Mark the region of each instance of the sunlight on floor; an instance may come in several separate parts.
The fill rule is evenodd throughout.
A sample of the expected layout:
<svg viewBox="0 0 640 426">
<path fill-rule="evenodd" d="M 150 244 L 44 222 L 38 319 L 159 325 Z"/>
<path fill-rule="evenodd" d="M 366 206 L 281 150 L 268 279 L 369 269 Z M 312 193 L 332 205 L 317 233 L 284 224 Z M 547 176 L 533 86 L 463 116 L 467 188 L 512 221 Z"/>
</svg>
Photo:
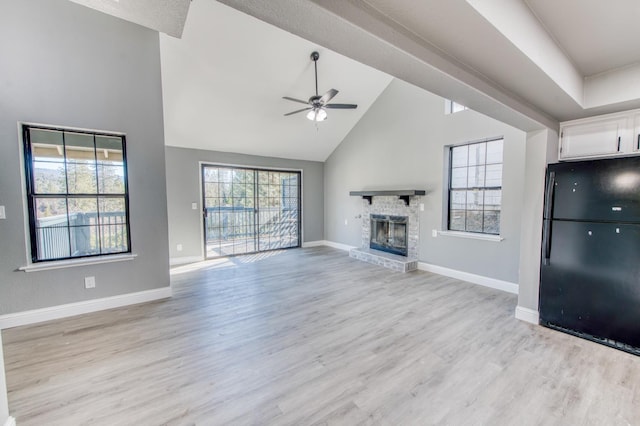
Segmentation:
<svg viewBox="0 0 640 426">
<path fill-rule="evenodd" d="M 268 258 L 282 254 L 286 250 L 274 250 L 271 251 L 233 257 L 225 257 L 193 263 L 185 265 L 174 267 L 170 269 L 170 275 L 177 275 L 200 270 L 208 270 L 230 268 L 236 267 L 241 264 L 245 264 L 258 262 Z"/>
</svg>

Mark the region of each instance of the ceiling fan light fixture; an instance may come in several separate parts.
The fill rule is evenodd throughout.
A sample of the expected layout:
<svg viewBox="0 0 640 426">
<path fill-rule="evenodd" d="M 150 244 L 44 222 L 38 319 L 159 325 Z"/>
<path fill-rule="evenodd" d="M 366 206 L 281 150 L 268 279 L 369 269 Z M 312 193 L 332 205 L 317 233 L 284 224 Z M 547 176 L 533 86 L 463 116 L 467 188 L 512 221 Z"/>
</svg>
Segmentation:
<svg viewBox="0 0 640 426">
<path fill-rule="evenodd" d="M 326 120 L 327 116 L 327 114 L 324 108 L 314 108 L 308 112 L 306 116 L 309 120 L 318 122 Z"/>
</svg>

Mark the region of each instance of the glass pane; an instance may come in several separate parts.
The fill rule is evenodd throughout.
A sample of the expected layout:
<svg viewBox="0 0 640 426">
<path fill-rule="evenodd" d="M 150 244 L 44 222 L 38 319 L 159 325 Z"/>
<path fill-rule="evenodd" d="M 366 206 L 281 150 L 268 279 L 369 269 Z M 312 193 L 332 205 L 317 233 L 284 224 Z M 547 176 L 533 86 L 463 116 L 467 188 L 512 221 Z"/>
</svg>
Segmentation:
<svg viewBox="0 0 640 426">
<path fill-rule="evenodd" d="M 450 210 L 450 218 L 449 229 L 456 231 L 465 231 L 465 210 Z"/>
<path fill-rule="evenodd" d="M 67 226 L 68 224 L 66 198 L 35 198 L 35 206 L 36 226 L 40 227 L 55 226 Z"/>
<path fill-rule="evenodd" d="M 467 210 L 482 210 L 484 201 L 484 191 L 478 190 L 473 191 L 467 191 Z"/>
<path fill-rule="evenodd" d="M 492 210 L 497 211 L 501 210 L 501 190 L 486 190 L 485 193 L 485 201 L 484 199 L 485 206 L 485 210 Z"/>
<path fill-rule="evenodd" d="M 89 134 L 82 134 L 65 132 L 65 143 L 66 159 L 68 163 L 78 163 L 95 164 L 95 155 L 93 135 Z"/>
<path fill-rule="evenodd" d="M 492 141 L 487 143 L 487 164 L 502 163 L 503 155 L 503 139 Z"/>
<path fill-rule="evenodd" d="M 208 197 L 206 198 L 205 199 L 205 207 L 208 208 L 214 208 L 219 207 L 220 203 L 220 198 L 214 197 Z"/>
<path fill-rule="evenodd" d="M 453 168 L 451 171 L 451 188 L 467 188 L 467 177 L 468 167 L 462 167 L 460 168 Z"/>
<path fill-rule="evenodd" d="M 98 213 L 97 199 L 93 198 L 71 198 L 68 200 L 69 220 L 70 226 L 76 226 L 97 225 L 97 211 Z"/>
<path fill-rule="evenodd" d="M 100 227 L 101 233 L 101 253 L 112 253 L 125 252 L 129 251 L 128 244 L 127 229 L 125 224 L 121 224 L 119 225 L 104 225 Z"/>
<path fill-rule="evenodd" d="M 232 180 L 232 170 L 227 168 L 219 168 L 218 175 L 219 181 L 222 182 L 231 182 Z"/>
<path fill-rule="evenodd" d="M 73 226 L 69 228 L 71 245 L 71 256 L 75 257 L 99 254 L 99 241 L 98 226 Z"/>
<path fill-rule="evenodd" d="M 502 187 L 502 164 L 492 164 L 486 166 L 486 175 L 485 186 L 490 187 Z"/>
<path fill-rule="evenodd" d="M 37 259 L 42 260 L 63 258 L 70 256 L 68 221 L 66 199 L 62 198 L 35 198 L 34 203 L 36 222 L 36 237 Z"/>
<path fill-rule="evenodd" d="M 35 161 L 43 161 L 62 162 L 64 158 L 63 145 L 63 136 L 62 132 L 36 129 L 29 129 L 32 156 Z"/>
<path fill-rule="evenodd" d="M 484 232 L 492 234 L 499 234 L 500 230 L 500 211 L 485 211 L 484 220 Z"/>
<path fill-rule="evenodd" d="M 466 231 L 471 232 L 483 232 L 483 211 L 474 211 L 468 210 L 466 213 Z"/>
<path fill-rule="evenodd" d="M 69 228 L 66 226 L 52 226 L 48 227 L 36 227 L 36 255 L 38 260 L 46 260 L 70 257 L 69 234 Z"/>
<path fill-rule="evenodd" d="M 468 168 L 468 182 L 467 184 L 469 188 L 474 188 L 481 187 L 485 186 L 485 166 L 474 166 Z"/>
<path fill-rule="evenodd" d="M 125 184 L 124 167 L 116 165 L 107 165 L 100 163 L 97 168 L 98 174 L 99 192 L 102 194 L 125 194 Z"/>
<path fill-rule="evenodd" d="M 205 182 L 217 182 L 219 178 L 218 177 L 218 170 L 217 168 L 209 167 L 205 167 L 204 170 L 204 176 Z"/>
<path fill-rule="evenodd" d="M 466 191 L 451 191 L 450 194 L 451 197 L 450 201 L 451 205 L 451 209 L 458 210 L 462 210 L 466 209 Z"/>
<path fill-rule="evenodd" d="M 468 145 L 463 146 L 451 147 L 451 163 L 452 167 L 463 167 L 468 165 Z"/>
<path fill-rule="evenodd" d="M 100 224 L 112 224 L 117 223 L 119 224 L 126 223 L 126 210 L 124 197 L 105 197 L 99 199 Z"/>
<path fill-rule="evenodd" d="M 115 165 L 123 165 L 123 159 L 122 138 L 96 135 L 95 139 L 97 159 L 99 162 L 107 164 L 111 163 Z"/>
<path fill-rule="evenodd" d="M 478 143 L 469 145 L 469 165 L 481 165 L 485 164 L 486 158 L 486 143 Z"/>
<path fill-rule="evenodd" d="M 67 172 L 68 192 L 71 194 L 93 194 L 97 193 L 96 172 L 96 168 L 95 163 L 67 163 Z"/>
<path fill-rule="evenodd" d="M 36 194 L 62 194 L 66 193 L 66 179 L 64 165 L 62 161 L 56 163 L 54 162 L 47 162 L 35 161 L 32 168 Z"/>
</svg>

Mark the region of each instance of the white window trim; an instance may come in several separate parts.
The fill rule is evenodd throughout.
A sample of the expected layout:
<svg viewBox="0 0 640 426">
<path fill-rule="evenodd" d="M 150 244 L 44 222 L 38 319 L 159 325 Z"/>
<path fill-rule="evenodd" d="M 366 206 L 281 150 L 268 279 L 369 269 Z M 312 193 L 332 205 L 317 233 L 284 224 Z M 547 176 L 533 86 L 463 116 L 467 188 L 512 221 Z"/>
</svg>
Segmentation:
<svg viewBox="0 0 640 426">
<path fill-rule="evenodd" d="M 438 231 L 438 235 L 445 236 L 461 238 L 473 239 L 494 242 L 500 242 L 505 239 L 500 235 L 485 234 L 479 233 L 467 232 L 459 231 L 441 230 L 443 231 Z"/>
<path fill-rule="evenodd" d="M 27 272 L 32 272 L 43 271 L 81 266 L 101 264 L 116 262 L 130 261 L 136 258 L 137 254 L 132 253 L 122 254 L 89 257 L 74 259 L 68 259 L 57 261 L 32 263 L 18 268 L 20 271 Z"/>
</svg>

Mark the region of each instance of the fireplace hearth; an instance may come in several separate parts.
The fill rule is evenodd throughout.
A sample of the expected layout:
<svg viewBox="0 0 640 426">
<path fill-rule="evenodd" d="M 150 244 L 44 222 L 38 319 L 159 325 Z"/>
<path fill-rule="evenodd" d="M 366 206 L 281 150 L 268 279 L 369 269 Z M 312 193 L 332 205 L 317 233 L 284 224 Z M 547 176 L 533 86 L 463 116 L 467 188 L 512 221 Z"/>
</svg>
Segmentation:
<svg viewBox="0 0 640 426">
<path fill-rule="evenodd" d="M 384 215 L 376 214 L 370 214 L 370 239 L 369 248 L 379 250 L 398 255 L 407 256 L 408 252 L 407 239 L 407 228 L 408 216 L 402 216 Z"/>
</svg>

